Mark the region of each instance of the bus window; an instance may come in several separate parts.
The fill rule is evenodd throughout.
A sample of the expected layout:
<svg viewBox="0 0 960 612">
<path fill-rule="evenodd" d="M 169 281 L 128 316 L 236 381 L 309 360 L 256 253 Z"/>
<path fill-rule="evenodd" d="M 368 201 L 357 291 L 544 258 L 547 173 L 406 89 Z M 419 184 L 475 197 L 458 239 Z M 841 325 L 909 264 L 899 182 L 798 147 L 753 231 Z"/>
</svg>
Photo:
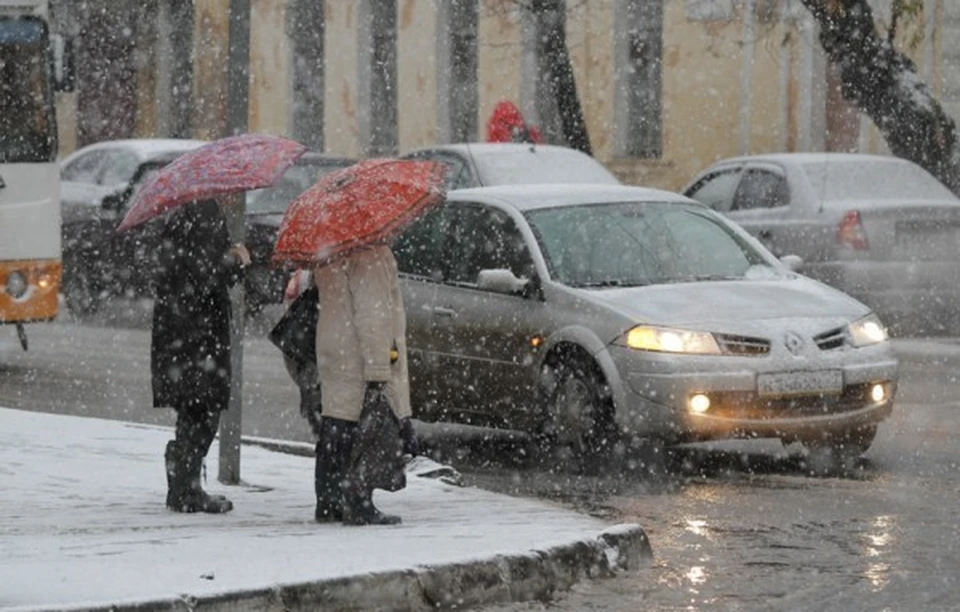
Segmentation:
<svg viewBox="0 0 960 612">
<path fill-rule="evenodd" d="M 0 18 L 0 134 L 5 135 L 0 141 L 0 162 L 14 163 L 54 161 L 56 153 L 56 127 L 49 68 L 49 44 L 47 26 L 42 20 L 28 17 L 15 18 Z"/>
</svg>

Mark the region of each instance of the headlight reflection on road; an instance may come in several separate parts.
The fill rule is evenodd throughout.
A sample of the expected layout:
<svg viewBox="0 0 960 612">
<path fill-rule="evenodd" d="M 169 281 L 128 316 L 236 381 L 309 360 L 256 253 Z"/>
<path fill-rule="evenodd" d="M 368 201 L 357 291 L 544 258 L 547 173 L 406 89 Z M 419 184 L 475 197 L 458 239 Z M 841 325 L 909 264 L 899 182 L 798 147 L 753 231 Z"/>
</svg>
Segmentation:
<svg viewBox="0 0 960 612">
<path fill-rule="evenodd" d="M 894 525 L 894 517 L 886 515 L 874 517 L 870 524 L 870 529 L 865 535 L 867 542 L 865 550 L 866 556 L 871 559 L 863 573 L 864 578 L 869 582 L 874 592 L 882 590 L 888 583 L 891 570 L 890 565 L 882 560 L 895 538 L 891 529 Z"/>
</svg>

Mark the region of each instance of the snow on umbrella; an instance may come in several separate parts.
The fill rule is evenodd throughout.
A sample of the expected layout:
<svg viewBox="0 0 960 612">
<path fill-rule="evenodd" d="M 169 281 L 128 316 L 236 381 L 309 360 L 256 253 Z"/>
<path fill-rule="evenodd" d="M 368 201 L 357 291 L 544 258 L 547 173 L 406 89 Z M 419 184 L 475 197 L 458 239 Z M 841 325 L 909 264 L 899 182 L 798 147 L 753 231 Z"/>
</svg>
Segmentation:
<svg viewBox="0 0 960 612">
<path fill-rule="evenodd" d="M 307 149 L 293 140 L 264 134 L 243 134 L 217 140 L 180 156 L 150 177 L 138 191 L 130 208 L 116 231 L 129 229 L 185 203 L 272 186 Z"/>
<path fill-rule="evenodd" d="M 446 165 L 438 162 L 414 160 L 370 159 L 327 175 L 291 203 L 281 225 L 273 258 L 275 263 L 290 262 L 300 265 L 323 263 L 356 248 L 389 241 L 407 225 L 428 209 L 444 201 Z"/>
</svg>

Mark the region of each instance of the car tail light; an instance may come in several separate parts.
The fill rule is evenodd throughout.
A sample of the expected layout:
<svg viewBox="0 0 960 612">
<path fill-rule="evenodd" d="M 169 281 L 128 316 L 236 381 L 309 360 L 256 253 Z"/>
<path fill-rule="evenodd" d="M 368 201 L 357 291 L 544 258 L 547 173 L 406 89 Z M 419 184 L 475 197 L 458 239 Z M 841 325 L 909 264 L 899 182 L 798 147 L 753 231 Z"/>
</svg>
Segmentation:
<svg viewBox="0 0 960 612">
<path fill-rule="evenodd" d="M 869 247 L 867 237 L 862 224 L 859 211 L 855 210 L 851 210 L 846 213 L 840 222 L 837 229 L 837 243 L 848 248 L 856 250 L 867 250 Z"/>
</svg>

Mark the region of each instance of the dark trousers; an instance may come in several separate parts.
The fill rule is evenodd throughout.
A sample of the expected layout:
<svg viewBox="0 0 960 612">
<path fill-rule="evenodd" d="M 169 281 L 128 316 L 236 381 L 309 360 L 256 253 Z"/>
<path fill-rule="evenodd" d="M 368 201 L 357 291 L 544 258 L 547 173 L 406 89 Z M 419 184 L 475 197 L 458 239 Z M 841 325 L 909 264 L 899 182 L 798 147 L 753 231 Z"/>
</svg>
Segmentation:
<svg viewBox="0 0 960 612">
<path fill-rule="evenodd" d="M 175 437 L 176 443 L 190 466 L 200 462 L 201 464 L 217 434 L 221 412 L 192 407 L 178 409 L 175 430 Z"/>
</svg>

